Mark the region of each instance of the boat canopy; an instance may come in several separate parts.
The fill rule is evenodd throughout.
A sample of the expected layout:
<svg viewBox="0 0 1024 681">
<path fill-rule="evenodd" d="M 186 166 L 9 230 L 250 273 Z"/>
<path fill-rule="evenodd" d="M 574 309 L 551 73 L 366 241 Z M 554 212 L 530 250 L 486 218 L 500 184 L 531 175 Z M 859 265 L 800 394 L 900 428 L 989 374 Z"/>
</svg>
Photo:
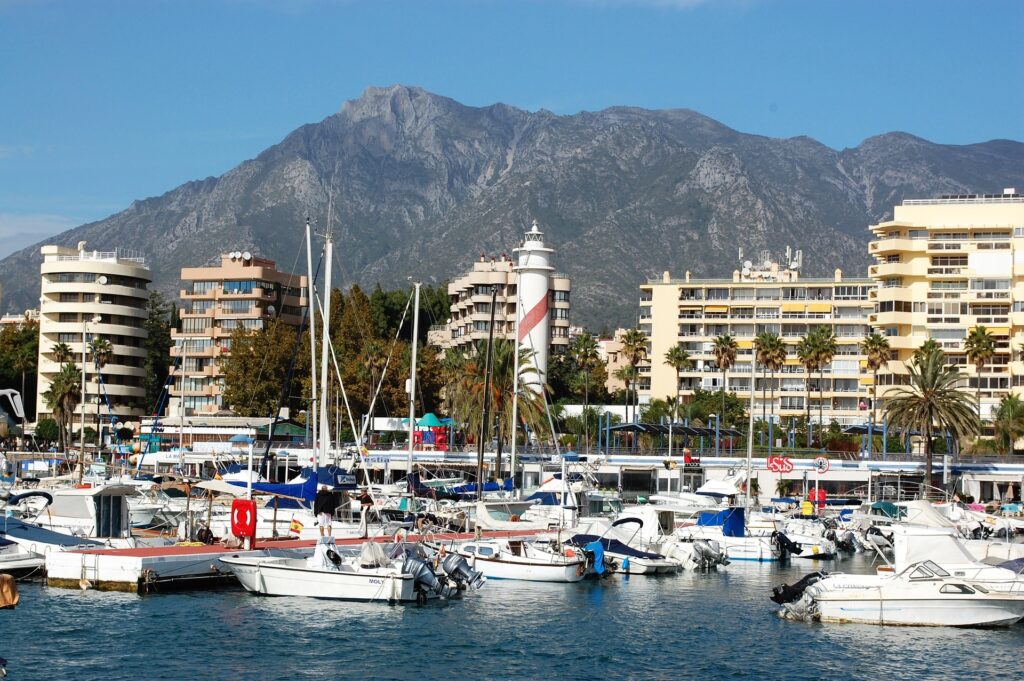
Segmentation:
<svg viewBox="0 0 1024 681">
<path fill-rule="evenodd" d="M 735 507 L 716 512 L 708 511 L 703 511 L 699 514 L 697 526 L 721 526 L 722 530 L 723 536 L 734 537 L 741 537 L 745 536 L 745 518 L 744 509 Z"/>
</svg>

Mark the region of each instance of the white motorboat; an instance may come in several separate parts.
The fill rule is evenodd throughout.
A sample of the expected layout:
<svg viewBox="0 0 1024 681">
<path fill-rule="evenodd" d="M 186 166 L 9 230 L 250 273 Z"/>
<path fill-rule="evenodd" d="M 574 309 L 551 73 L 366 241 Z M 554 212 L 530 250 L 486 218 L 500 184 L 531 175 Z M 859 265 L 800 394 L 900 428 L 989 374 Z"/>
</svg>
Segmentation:
<svg viewBox="0 0 1024 681">
<path fill-rule="evenodd" d="M 9 574 L 16 579 L 27 577 L 39 572 L 44 564 L 44 558 L 40 555 L 32 552 L 19 543 L 0 536 L 0 574 Z"/>
<path fill-rule="evenodd" d="M 813 573 L 793 586 L 784 585 L 773 590 L 772 600 L 784 606 L 783 614 L 791 617 L 824 621 L 925 626 L 1008 626 L 1024 618 L 1024 581 L 1019 573 L 1009 569 L 977 562 L 951 530 L 908 526 L 893 526 L 895 560 L 872 575 L 857 575 Z"/>
<path fill-rule="evenodd" d="M 744 512 L 742 508 L 734 507 L 720 510 L 702 511 L 695 513 L 694 518 L 675 530 L 676 537 L 685 542 L 694 542 L 702 540 L 716 543 L 729 561 L 774 562 L 782 561 L 786 555 L 780 546 L 778 534 L 763 536 L 750 536 L 745 530 Z"/>
<path fill-rule="evenodd" d="M 631 544 L 653 553 L 656 553 L 680 563 L 684 569 L 704 571 L 728 565 L 730 561 L 718 542 L 701 539 L 693 541 L 683 540 L 675 534 L 675 529 L 677 509 L 663 504 L 626 506 L 615 520 L 633 519 L 641 525 Z"/>
<path fill-rule="evenodd" d="M 471 570 L 461 556 L 450 554 L 441 561 L 437 572 L 430 566 L 424 556 L 413 555 L 417 548 L 397 544 L 390 546 L 392 556 L 388 555 L 379 543 L 365 542 L 357 556 L 342 556 L 338 551 L 333 537 L 321 537 L 311 558 L 291 557 L 284 555 L 240 556 L 222 557 L 219 561 L 235 574 L 244 588 L 257 595 L 291 596 L 371 602 L 424 602 L 429 598 L 452 598 L 466 588 L 479 589 L 487 579 L 482 575 Z"/>
<path fill-rule="evenodd" d="M 670 559 L 660 554 L 638 548 L 643 543 L 636 538 L 639 527 L 632 529 L 626 529 L 625 525 L 639 525 L 640 521 L 635 518 L 625 518 L 614 522 L 606 519 L 594 519 L 582 522 L 567 543 L 581 549 L 586 549 L 596 543 L 602 544 L 605 563 L 612 571 L 627 574 L 653 575 L 675 573 L 682 569 L 682 565 L 679 561 Z"/>
<path fill-rule="evenodd" d="M 554 542 L 550 544 L 520 540 L 504 539 L 488 539 L 466 543 L 456 547 L 455 552 L 467 558 L 470 565 L 490 579 L 500 579 L 549 582 L 577 582 L 584 578 L 588 568 L 588 558 L 583 550 L 561 546 Z"/>
</svg>

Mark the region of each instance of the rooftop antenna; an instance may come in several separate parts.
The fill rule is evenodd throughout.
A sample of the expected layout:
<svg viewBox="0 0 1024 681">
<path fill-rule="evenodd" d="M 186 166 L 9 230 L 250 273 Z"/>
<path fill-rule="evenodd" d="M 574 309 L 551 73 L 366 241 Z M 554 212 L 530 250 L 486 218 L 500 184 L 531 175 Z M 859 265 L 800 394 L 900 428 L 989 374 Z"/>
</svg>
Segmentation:
<svg viewBox="0 0 1024 681">
<path fill-rule="evenodd" d="M 742 264 L 743 260 L 743 248 L 739 246 L 738 251 L 738 259 Z"/>
</svg>

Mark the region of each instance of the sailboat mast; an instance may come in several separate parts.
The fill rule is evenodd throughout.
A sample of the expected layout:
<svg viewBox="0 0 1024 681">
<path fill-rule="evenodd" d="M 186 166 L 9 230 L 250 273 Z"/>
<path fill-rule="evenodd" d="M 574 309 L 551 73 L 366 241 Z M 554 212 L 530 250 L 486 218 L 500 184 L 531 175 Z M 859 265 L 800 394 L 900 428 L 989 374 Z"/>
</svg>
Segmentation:
<svg viewBox="0 0 1024 681">
<path fill-rule="evenodd" d="M 411 358 L 410 377 L 408 394 L 409 398 L 409 425 L 407 467 L 407 475 L 413 473 L 414 440 L 415 424 L 415 409 L 416 387 L 418 332 L 421 282 L 414 282 L 414 304 L 413 329 L 411 343 Z"/>
<path fill-rule="evenodd" d="M 317 303 L 316 303 L 312 248 L 312 231 L 308 218 L 305 227 L 305 233 L 307 256 L 307 302 L 309 313 L 309 327 L 311 371 L 310 375 L 311 387 L 311 398 L 306 417 L 307 423 L 312 427 L 308 429 L 312 436 L 312 445 L 314 466 L 318 460 L 316 443 L 318 438 L 317 398 L 316 343 L 316 328 L 315 324 Z"/>
<path fill-rule="evenodd" d="M 510 475 L 515 489 L 515 476 L 517 460 L 517 455 L 518 405 L 520 362 L 520 301 L 518 281 L 518 276 L 516 282 L 516 296 L 513 353 L 514 351 L 513 380 L 513 390 L 511 436 Z"/>
<path fill-rule="evenodd" d="M 331 292 L 331 276 L 333 261 L 333 243 L 329 229 L 325 237 L 325 257 L 326 261 L 322 316 L 322 332 L 320 388 L 322 392 L 319 403 L 320 409 L 320 450 L 314 454 L 313 470 L 318 471 L 322 450 L 330 446 L 329 416 L 328 411 L 329 404 L 325 392 L 328 380 L 328 356 L 330 340 L 329 327 Z"/>
<path fill-rule="evenodd" d="M 490 316 L 486 354 L 482 414 L 479 437 L 478 448 L 477 485 L 477 501 L 482 500 L 483 476 L 483 469 L 485 438 L 490 431 L 489 419 L 490 415 L 490 391 L 493 353 L 493 343 L 497 287 L 492 285 L 491 292 Z"/>
</svg>

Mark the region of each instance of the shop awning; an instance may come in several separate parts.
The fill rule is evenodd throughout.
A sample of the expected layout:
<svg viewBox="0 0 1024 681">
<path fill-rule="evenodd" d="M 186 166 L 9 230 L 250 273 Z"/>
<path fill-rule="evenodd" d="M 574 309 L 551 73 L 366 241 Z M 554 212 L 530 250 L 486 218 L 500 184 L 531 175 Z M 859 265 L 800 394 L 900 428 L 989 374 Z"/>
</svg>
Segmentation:
<svg viewBox="0 0 1024 681">
<path fill-rule="evenodd" d="M 832 306 L 828 303 L 812 303 L 807 305 L 807 311 L 813 313 L 828 313 L 832 311 Z"/>
<path fill-rule="evenodd" d="M 728 306 L 710 305 L 704 308 L 704 313 L 724 313 L 728 311 Z"/>
<path fill-rule="evenodd" d="M 741 349 L 751 349 L 753 346 L 753 340 L 737 340 L 737 347 Z"/>
<path fill-rule="evenodd" d="M 783 303 L 781 307 L 782 312 L 804 312 L 805 307 L 805 303 Z"/>
</svg>

